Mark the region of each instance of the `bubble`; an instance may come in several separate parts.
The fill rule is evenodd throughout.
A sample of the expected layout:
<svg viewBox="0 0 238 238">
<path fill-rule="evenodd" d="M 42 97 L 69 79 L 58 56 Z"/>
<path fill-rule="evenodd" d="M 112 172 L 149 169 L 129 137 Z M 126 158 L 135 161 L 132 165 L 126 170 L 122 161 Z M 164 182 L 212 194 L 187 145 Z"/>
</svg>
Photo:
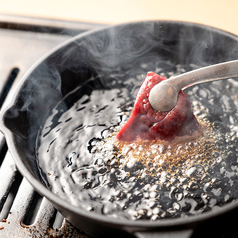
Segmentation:
<svg viewBox="0 0 238 238">
<path fill-rule="evenodd" d="M 53 128 L 52 121 L 48 120 L 42 132 L 45 138 L 40 138 L 42 147 L 37 148 L 40 168 L 45 172 L 52 191 L 76 206 L 91 212 L 99 213 L 118 219 L 130 219 L 134 220 L 147 219 L 154 221 L 160 219 L 187 216 L 202 213 L 231 202 L 238 197 L 238 149 L 237 106 L 233 105 L 231 98 L 231 87 L 227 88 L 219 84 L 208 83 L 204 85 L 196 85 L 185 90 L 190 99 L 194 112 L 200 123 L 203 136 L 174 143 L 166 143 L 161 141 L 142 143 L 120 144 L 114 139 L 116 134 L 129 117 L 135 96 L 147 69 L 151 70 L 151 65 L 143 63 L 140 73 L 133 77 L 130 73 L 130 66 L 121 74 L 118 67 L 112 76 L 111 90 L 93 90 L 91 95 L 87 95 L 87 103 L 84 99 L 83 105 L 86 110 L 77 110 L 83 107 L 80 100 L 71 108 L 63 113 L 61 123 Z M 170 62 L 156 63 L 155 69 L 166 76 L 172 75 L 185 71 L 184 65 L 173 66 Z M 119 90 L 113 87 L 117 84 L 121 86 Z M 220 97 L 221 87 L 225 96 Z M 190 69 L 197 68 L 193 64 Z M 58 117 L 57 110 L 55 110 L 56 115 L 51 115 Z M 48 144 L 57 138 L 50 146 Z M 166 66 L 167 71 L 161 66 Z M 49 151 L 44 151 L 46 147 Z"/>
</svg>

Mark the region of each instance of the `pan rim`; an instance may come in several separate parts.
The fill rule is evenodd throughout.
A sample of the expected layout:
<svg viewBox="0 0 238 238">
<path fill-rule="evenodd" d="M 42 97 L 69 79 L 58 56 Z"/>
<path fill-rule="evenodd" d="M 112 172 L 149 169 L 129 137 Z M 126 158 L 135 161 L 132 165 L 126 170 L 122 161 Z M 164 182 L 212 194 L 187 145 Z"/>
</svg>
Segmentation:
<svg viewBox="0 0 238 238">
<path fill-rule="evenodd" d="M 195 223 L 216 217 L 232 210 L 238 207 L 238 200 L 235 200 L 230 203 L 203 213 L 186 217 L 172 218 L 167 218 L 155 221 L 144 220 L 140 221 L 114 219 L 101 214 L 91 213 L 65 202 L 65 200 L 59 197 L 48 189 L 34 177 L 24 164 L 15 146 L 14 136 L 10 130 L 4 124 L 4 116 L 7 110 L 14 105 L 17 98 L 18 93 L 22 88 L 23 84 L 34 70 L 44 61 L 50 56 L 57 51 L 78 39 L 88 36 L 102 30 L 107 30 L 112 28 L 131 24 L 152 23 L 156 22 L 161 23 L 165 23 L 182 24 L 201 27 L 201 28 L 216 31 L 238 40 L 237 36 L 233 34 L 217 28 L 197 23 L 181 21 L 160 20 L 140 21 L 108 26 L 82 33 L 65 41 L 50 51 L 36 62 L 32 66 L 21 79 L 18 85 L 14 91 L 14 96 L 9 104 L 10 105 L 4 105 L 0 113 L 0 129 L 4 135 L 10 152 L 19 171 L 28 181 L 34 188 L 38 192 L 54 204 L 58 205 L 64 209 L 83 217 L 92 220 L 106 224 L 122 227 L 147 228 L 162 228 L 174 226 L 191 225 Z"/>
</svg>

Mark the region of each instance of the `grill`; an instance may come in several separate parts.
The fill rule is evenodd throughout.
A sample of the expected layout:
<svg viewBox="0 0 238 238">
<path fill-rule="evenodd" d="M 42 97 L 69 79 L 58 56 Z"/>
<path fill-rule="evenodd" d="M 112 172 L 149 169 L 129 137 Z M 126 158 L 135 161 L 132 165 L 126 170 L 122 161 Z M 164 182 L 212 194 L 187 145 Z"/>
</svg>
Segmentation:
<svg viewBox="0 0 238 238">
<path fill-rule="evenodd" d="M 23 177 L 19 173 L 9 152 L 3 135 L 0 133 L 0 233 L 0 237 L 4 238 L 47 237 L 88 237 L 88 236 L 65 220 L 57 210 L 46 199 L 41 197 Z M 11 94 L 17 86 L 20 79 L 24 74 L 38 59 L 57 45 L 63 42 L 71 37 L 83 32 L 103 26 L 99 24 L 42 19 L 4 15 L 0 15 L 0 43 L 1 47 L 0 62 L 0 105 L 2 108 L 11 97 Z M 233 237 L 237 233 L 236 228 L 236 219 L 238 211 L 236 210 L 227 215 L 205 222 L 197 227 L 191 234 L 191 238 L 202 237 Z M 151 237 L 154 237 L 152 232 Z"/>
</svg>

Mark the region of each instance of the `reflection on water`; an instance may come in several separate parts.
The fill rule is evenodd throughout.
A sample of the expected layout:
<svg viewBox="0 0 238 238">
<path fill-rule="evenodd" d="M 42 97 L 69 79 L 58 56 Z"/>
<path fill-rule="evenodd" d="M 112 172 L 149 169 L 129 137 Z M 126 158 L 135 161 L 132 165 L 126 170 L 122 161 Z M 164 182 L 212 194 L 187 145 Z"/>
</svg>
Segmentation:
<svg viewBox="0 0 238 238">
<path fill-rule="evenodd" d="M 174 144 L 167 144 L 160 141 L 152 143 L 143 143 L 121 144 L 115 141 L 115 135 L 128 118 L 131 111 L 136 94 L 148 70 L 153 70 L 160 75 L 168 77 L 174 74 L 184 72 L 184 68 L 180 65 L 174 66 L 169 62 L 164 62 L 155 66 L 143 64 L 135 70 L 115 69 L 113 75 L 105 76 L 108 81 L 107 87 L 95 90 L 86 95 L 81 87 L 77 90 L 81 92 L 79 99 L 72 107 L 68 108 L 64 101 L 55 108 L 43 127 L 37 142 L 37 154 L 40 166 L 51 190 L 74 205 L 86 210 L 104 214 L 112 217 L 132 219 L 149 219 L 154 220 L 171 217 L 187 216 L 208 211 L 214 207 L 223 205 L 238 197 L 238 160 L 237 156 L 238 134 L 238 100 L 237 96 L 238 82 L 232 79 L 199 85 L 187 89 L 186 92 L 192 103 L 194 113 L 201 123 L 204 136 Z M 191 65 L 191 70 L 196 66 Z M 73 93 L 77 93 L 76 89 Z"/>
</svg>

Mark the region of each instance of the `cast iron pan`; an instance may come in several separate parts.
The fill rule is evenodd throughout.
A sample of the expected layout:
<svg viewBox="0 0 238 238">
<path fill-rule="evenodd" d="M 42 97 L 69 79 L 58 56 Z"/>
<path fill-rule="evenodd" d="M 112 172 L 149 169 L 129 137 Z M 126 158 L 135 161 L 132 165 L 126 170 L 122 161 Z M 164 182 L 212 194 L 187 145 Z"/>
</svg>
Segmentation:
<svg viewBox="0 0 238 238">
<path fill-rule="evenodd" d="M 223 31 L 206 26 L 190 23 L 166 21 L 147 21 L 114 26 L 76 36 L 58 47 L 36 63 L 22 79 L 20 84 L 14 95 L 12 102 L 1 114 L 1 129 L 5 136 L 11 153 L 19 170 L 40 194 L 44 196 L 73 224 L 92 236 L 99 237 L 111 237 L 112 233 L 116 237 L 128 236 L 147 237 L 189 237 L 194 229 L 198 224 L 211 218 L 217 217 L 234 209 L 238 206 L 238 200 L 215 210 L 185 218 L 164 219 L 156 222 L 142 221 L 114 220 L 102 215 L 90 213 L 69 204 L 46 188 L 38 172 L 35 154 L 35 143 L 38 130 L 53 108 L 66 94 L 82 84 L 93 75 L 113 72 L 114 67 L 120 66 L 122 68 L 129 63 L 146 60 L 155 55 L 161 59 L 171 61 L 175 64 L 181 64 L 188 65 L 192 63 L 203 66 L 230 60 L 238 59 L 238 37 Z"/>
</svg>

